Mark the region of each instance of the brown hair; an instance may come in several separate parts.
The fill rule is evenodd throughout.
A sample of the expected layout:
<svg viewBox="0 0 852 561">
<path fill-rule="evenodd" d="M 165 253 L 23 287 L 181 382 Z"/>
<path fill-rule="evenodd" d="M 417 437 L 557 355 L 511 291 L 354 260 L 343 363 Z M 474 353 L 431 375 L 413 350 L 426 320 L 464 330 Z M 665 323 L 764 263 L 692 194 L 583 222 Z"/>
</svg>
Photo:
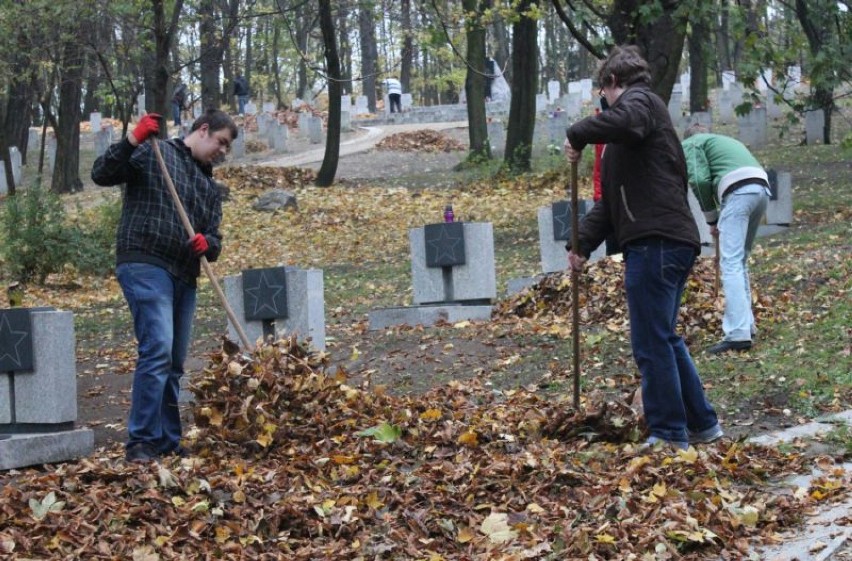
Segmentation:
<svg viewBox="0 0 852 561">
<path fill-rule="evenodd" d="M 598 82 L 600 87 L 620 86 L 625 88 L 637 83 L 650 84 L 651 78 L 649 65 L 642 56 L 639 47 L 634 45 L 615 46 L 606 59 L 601 65 L 598 72 Z"/>
<path fill-rule="evenodd" d="M 190 132 L 194 132 L 204 124 L 208 124 L 211 133 L 227 128 L 231 131 L 232 140 L 236 140 L 238 135 L 238 129 L 235 123 L 227 113 L 217 109 L 208 109 L 205 113 L 195 120 L 191 128 Z"/>
</svg>

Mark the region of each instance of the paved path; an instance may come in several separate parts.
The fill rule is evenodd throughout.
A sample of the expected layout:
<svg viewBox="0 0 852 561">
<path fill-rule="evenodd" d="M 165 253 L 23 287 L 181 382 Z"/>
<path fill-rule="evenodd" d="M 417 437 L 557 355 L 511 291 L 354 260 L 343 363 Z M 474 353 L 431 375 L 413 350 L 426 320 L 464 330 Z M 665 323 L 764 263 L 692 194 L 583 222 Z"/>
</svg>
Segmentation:
<svg viewBox="0 0 852 561">
<path fill-rule="evenodd" d="M 340 158 L 366 151 L 371 149 L 384 138 L 393 134 L 426 129 L 439 130 L 464 127 L 469 126 L 466 121 L 444 123 L 419 123 L 362 127 L 358 127 L 358 133 L 356 137 L 340 144 Z M 301 166 L 322 162 L 325 152 L 325 146 L 316 147 L 298 153 L 258 162 L 257 165 L 281 167 Z"/>
<path fill-rule="evenodd" d="M 838 503 L 822 504 L 817 503 L 807 514 L 801 526 L 785 532 L 779 536 L 779 544 L 759 547 L 756 552 L 757 558 L 766 561 L 823 561 L 847 559 L 852 539 L 852 520 L 849 516 L 852 511 L 852 497 L 847 496 Z M 832 430 L 843 425 L 852 428 L 852 409 L 836 414 L 830 415 L 813 422 L 783 430 L 751 438 L 750 442 L 766 446 L 772 446 L 797 439 L 808 439 L 825 435 Z M 788 488 L 808 487 L 813 479 L 824 474 L 815 466 L 812 473 L 795 477 L 786 482 Z M 848 474 L 852 473 L 852 461 L 833 467 L 844 470 Z"/>
</svg>

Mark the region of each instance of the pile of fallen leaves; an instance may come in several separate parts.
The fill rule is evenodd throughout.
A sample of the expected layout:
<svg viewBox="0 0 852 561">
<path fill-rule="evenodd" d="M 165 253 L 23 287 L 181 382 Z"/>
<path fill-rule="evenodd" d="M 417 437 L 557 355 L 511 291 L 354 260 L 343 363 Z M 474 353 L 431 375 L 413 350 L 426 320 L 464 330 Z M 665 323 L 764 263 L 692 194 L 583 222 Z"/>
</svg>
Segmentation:
<svg viewBox="0 0 852 561">
<path fill-rule="evenodd" d="M 316 180 L 316 173 L 309 168 L 288 167 L 244 166 L 229 166 L 216 169 L 215 174 L 216 179 L 223 182 L 233 189 L 239 191 L 259 192 L 275 188 L 285 188 L 289 189 L 311 185 Z"/>
<path fill-rule="evenodd" d="M 620 260 L 605 258 L 589 264 L 579 276 L 579 296 L 580 322 L 584 325 L 605 327 L 612 331 L 620 331 L 629 329 L 628 311 L 623 282 L 624 264 Z M 688 339 L 720 332 L 724 307 L 723 296 L 717 296 L 714 285 L 715 273 L 713 259 L 701 257 L 696 261 L 685 289 L 680 309 L 679 324 L 682 334 Z M 548 274 L 531 287 L 514 297 L 501 302 L 495 312 L 498 317 L 516 316 L 525 318 L 546 319 L 551 316 L 571 317 L 572 303 L 571 273 L 567 272 Z M 759 323 L 775 321 L 776 311 L 771 296 L 762 292 L 756 285 L 753 289 L 753 308 L 756 319 Z"/>
<path fill-rule="evenodd" d="M 409 152 L 445 152 L 466 150 L 466 146 L 462 143 L 443 134 L 438 131 L 425 129 L 409 132 L 403 132 L 394 134 L 387 137 L 378 142 L 376 146 L 378 150 L 389 150 Z"/>
<path fill-rule="evenodd" d="M 266 151 L 269 147 L 267 143 L 259 140 L 252 139 L 246 141 L 246 151 L 249 153 L 257 153 Z"/>
<path fill-rule="evenodd" d="M 347 385 L 344 375 L 326 373 L 322 356 L 309 354 L 292 339 L 261 347 L 251 359 L 223 351 L 215 353 L 197 386 L 194 413 L 202 426 L 195 430 L 194 459 L 166 459 L 160 464 L 128 465 L 118 456 L 17 472 L 0 491 L 0 552 L 13 557 L 104 559 L 327 559 L 460 560 L 684 558 L 743 559 L 754 542 L 770 539 L 815 503 L 837 496 L 851 483 L 829 465 L 821 465 L 830 474 L 807 487 L 780 492 L 768 482 L 805 468 L 802 456 L 726 441 L 674 454 L 664 450 L 640 450 L 633 441 L 641 430 L 631 408 L 588 395 L 579 413 L 566 403 L 523 390 L 495 392 L 474 380 L 464 384 L 454 382 L 418 397 L 396 397 Z"/>
</svg>

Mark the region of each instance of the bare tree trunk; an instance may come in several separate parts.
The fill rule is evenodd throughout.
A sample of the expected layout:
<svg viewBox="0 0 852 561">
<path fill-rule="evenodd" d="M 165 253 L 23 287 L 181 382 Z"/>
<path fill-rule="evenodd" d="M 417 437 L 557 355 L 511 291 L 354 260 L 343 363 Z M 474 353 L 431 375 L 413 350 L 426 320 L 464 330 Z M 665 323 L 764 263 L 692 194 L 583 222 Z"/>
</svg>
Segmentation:
<svg viewBox="0 0 852 561">
<path fill-rule="evenodd" d="M 465 84 L 469 125 L 469 141 L 470 147 L 468 161 L 475 161 L 492 158 L 487 131 L 485 100 L 486 78 L 483 74 L 487 72 L 485 67 L 486 53 L 486 32 L 485 28 L 478 19 L 483 11 L 483 3 L 476 0 L 463 0 L 462 7 L 472 20 L 466 23 L 467 34 L 467 76 Z"/>
<path fill-rule="evenodd" d="M 27 163 L 29 128 L 32 118 L 33 101 L 35 97 L 34 82 L 26 57 L 18 53 L 14 58 L 11 68 L 11 79 L 7 91 L 5 107 L 5 115 L 1 122 L 3 123 L 0 145 L 5 162 L 9 146 L 17 146 L 21 154 L 23 164 Z M 8 162 L 6 166 L 8 191 L 14 195 L 14 183 L 9 180 L 11 173 L 11 166 Z"/>
<path fill-rule="evenodd" d="M 377 75 L 378 54 L 375 35 L 375 27 L 373 14 L 374 2 L 370 0 L 359 0 L 359 22 L 361 57 L 361 67 L 363 94 L 367 97 L 369 112 L 377 113 L 376 73 Z"/>
<path fill-rule="evenodd" d="M 341 62 L 341 78 L 342 76 L 341 90 L 342 94 L 352 94 L 353 90 L 353 73 L 352 46 L 350 40 L 349 18 L 350 14 L 349 6 L 345 3 L 341 3 L 338 9 L 338 27 L 339 51 Z"/>
<path fill-rule="evenodd" d="M 692 32 L 688 38 L 688 45 L 690 68 L 690 98 L 689 103 L 690 113 L 708 111 L 708 71 L 706 46 L 710 38 L 709 28 L 706 21 L 700 16 L 691 25 Z"/>
<path fill-rule="evenodd" d="M 82 115 L 87 116 L 96 111 L 100 110 L 107 116 L 107 112 L 104 112 L 99 106 L 101 101 L 96 96 L 96 92 L 100 85 L 102 78 L 100 75 L 98 65 L 91 61 L 84 66 L 87 69 L 85 83 L 86 81 L 86 94 L 83 100 L 83 106 Z"/>
<path fill-rule="evenodd" d="M 401 57 L 401 63 L 400 80 L 403 92 L 410 92 L 411 83 L 412 67 L 414 58 L 413 33 L 411 17 L 411 0 L 401 0 L 401 23 L 403 35 L 403 43 Z"/>
<path fill-rule="evenodd" d="M 296 33 L 296 37 L 297 47 L 302 54 L 307 54 L 308 47 L 309 33 L 312 26 L 313 17 L 309 12 L 307 6 L 307 2 L 300 4 L 299 12 L 296 17 L 298 23 Z M 307 99 L 306 98 L 308 88 L 307 65 L 303 57 L 300 56 L 298 66 L 298 74 L 297 97 L 303 100 Z"/>
<path fill-rule="evenodd" d="M 284 102 L 281 90 L 281 76 L 280 67 L 277 54 L 279 49 L 280 41 L 280 27 L 271 22 L 270 25 L 274 25 L 272 43 L 272 54 L 271 58 L 273 82 L 273 89 L 276 99 L 277 106 L 282 106 Z"/>
<path fill-rule="evenodd" d="M 220 98 L 220 62 L 222 55 L 222 44 L 216 34 L 216 18 L 214 0 L 200 0 L 198 8 L 200 19 L 200 64 L 201 86 L 201 102 L 204 109 L 218 107 Z"/>
<path fill-rule="evenodd" d="M 565 54 L 558 51 L 558 43 L 556 35 L 557 27 L 560 28 L 564 27 L 558 24 L 558 20 L 553 12 L 554 10 L 552 4 L 546 4 L 545 9 L 549 12 L 544 22 L 544 43 L 545 47 L 544 52 L 544 67 L 542 75 L 545 85 L 551 80 L 558 80 L 558 62 Z"/>
<path fill-rule="evenodd" d="M 504 77 L 511 85 L 512 81 L 512 69 L 508 64 L 510 57 L 510 43 L 505 21 L 498 12 L 494 18 L 492 28 L 495 44 L 494 57 L 500 68 L 504 70 Z"/>
<path fill-rule="evenodd" d="M 0 135 L 0 162 L 3 162 L 5 169 L 4 178 L 6 183 L 8 195 L 16 195 L 16 185 L 12 171 L 11 162 L 11 156 L 9 150 L 9 145 L 6 134 Z M 4 125 L 4 129 L 8 121 L 9 115 L 8 107 L 11 102 L 11 95 L 7 94 L 7 99 L 0 98 L 0 120 Z"/>
<path fill-rule="evenodd" d="M 248 20 L 245 30 L 246 34 L 245 43 L 244 76 L 248 84 L 252 84 L 252 76 L 254 65 L 254 58 L 253 37 L 255 30 L 255 22 L 252 20 Z M 236 5 L 231 13 L 234 25 L 233 29 L 237 29 L 236 25 L 238 14 Z M 232 34 L 226 28 L 223 34 L 224 36 L 223 43 L 230 44 L 229 38 Z M 276 50 L 271 53 L 273 59 L 277 62 L 278 54 Z M 235 5 L 238 2 L 234 1 Z"/>
<path fill-rule="evenodd" d="M 62 65 L 62 78 L 60 82 L 58 120 L 55 132 L 57 143 L 56 158 L 52 177 L 51 190 L 58 194 L 76 192 L 82 190 L 83 186 L 79 173 L 80 128 L 83 72 L 83 60 L 82 43 L 73 37 L 64 46 Z"/>
<path fill-rule="evenodd" d="M 722 84 L 722 71 L 733 70 L 733 63 L 731 59 L 730 49 L 729 28 L 729 9 L 728 0 L 721 0 L 720 3 L 718 26 L 716 30 L 716 50 L 718 63 L 716 69 L 716 84 L 719 88 Z"/>
<path fill-rule="evenodd" d="M 331 0 L 319 0 L 319 6 L 320 26 L 323 38 L 326 64 L 326 70 L 328 77 L 329 107 L 327 134 L 324 158 L 316 180 L 316 185 L 322 187 L 330 186 L 334 180 L 339 160 L 341 117 L 341 79 L 340 62 L 337 47 L 336 36 L 331 9 Z"/>
<path fill-rule="evenodd" d="M 182 10 L 183 0 L 174 0 L 172 14 L 166 14 L 163 0 L 151 0 L 154 23 L 153 31 L 154 35 L 154 50 L 152 62 L 152 66 L 149 70 L 150 74 L 146 80 L 150 85 L 149 92 L 150 96 L 146 96 L 146 104 L 153 108 L 155 112 L 165 115 L 169 114 L 170 97 L 168 89 L 171 73 L 169 66 L 169 56 L 176 32 L 180 14 Z M 160 135 L 164 138 L 167 132 L 163 126 Z"/>
<path fill-rule="evenodd" d="M 516 173 L 531 170 L 531 151 L 535 122 L 535 99 L 538 88 L 538 60 L 537 27 L 535 20 L 522 14 L 513 27 L 512 56 L 513 81 L 511 87 L 511 99 L 504 161 L 512 172 Z M 517 9 L 522 13 L 528 10 L 533 0 L 522 0 Z"/>
</svg>

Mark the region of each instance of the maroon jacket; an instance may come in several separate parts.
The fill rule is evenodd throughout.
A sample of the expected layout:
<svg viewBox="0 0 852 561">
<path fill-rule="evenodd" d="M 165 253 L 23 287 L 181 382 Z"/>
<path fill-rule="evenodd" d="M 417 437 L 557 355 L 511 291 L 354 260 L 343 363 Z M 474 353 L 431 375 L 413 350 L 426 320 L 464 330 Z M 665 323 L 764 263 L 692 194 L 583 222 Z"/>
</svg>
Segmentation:
<svg viewBox="0 0 852 561">
<path fill-rule="evenodd" d="M 579 151 L 589 144 L 607 144 L 602 161 L 601 198 L 581 222 L 578 241 L 581 253 L 587 257 L 612 232 L 621 248 L 630 242 L 651 237 L 661 237 L 689 244 L 700 250 L 700 241 L 698 230 L 688 205 L 687 192 L 688 187 L 687 170 L 683 149 L 672 124 L 666 105 L 647 85 L 639 83 L 627 88 L 608 110 L 575 123 L 567 132 L 568 141 Z"/>
</svg>

